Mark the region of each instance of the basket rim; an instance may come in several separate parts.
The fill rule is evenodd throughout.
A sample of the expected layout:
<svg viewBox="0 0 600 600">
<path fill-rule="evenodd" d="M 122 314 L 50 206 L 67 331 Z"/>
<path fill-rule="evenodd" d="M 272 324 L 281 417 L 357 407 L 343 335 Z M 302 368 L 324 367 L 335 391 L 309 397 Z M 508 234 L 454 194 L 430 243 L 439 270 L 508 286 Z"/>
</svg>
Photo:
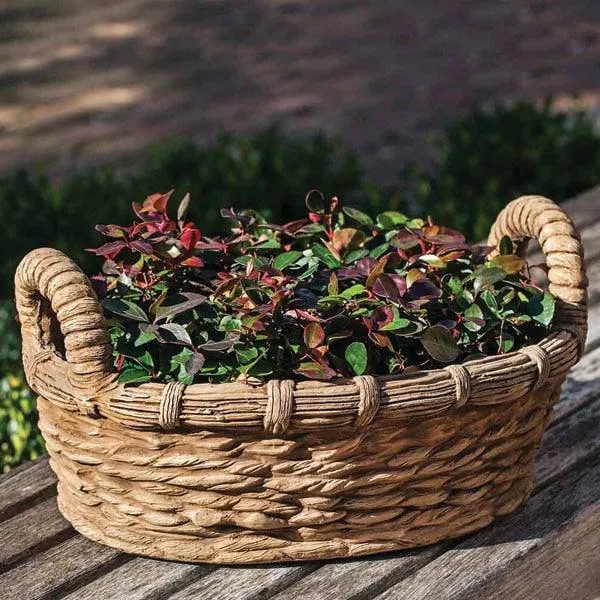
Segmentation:
<svg viewBox="0 0 600 600">
<path fill-rule="evenodd" d="M 181 384 L 154 382 L 135 384 L 118 384 L 115 379 L 110 387 L 98 395 L 89 395 L 68 383 L 69 364 L 54 351 L 41 351 L 28 368 L 30 384 L 35 391 L 52 402 L 72 411 L 77 410 L 86 415 L 111 419 L 128 428 L 167 431 L 234 429 L 280 434 L 289 428 L 295 431 L 365 426 L 376 420 L 390 421 L 409 418 L 423 418 L 458 409 L 465 405 L 478 406 L 508 403 L 536 389 L 560 381 L 579 357 L 579 338 L 572 330 L 558 327 L 537 343 L 503 355 L 495 355 L 442 368 L 389 376 L 363 376 L 352 379 L 287 381 L 272 380 L 258 385 L 245 383 L 198 383 L 187 386 Z"/>
</svg>

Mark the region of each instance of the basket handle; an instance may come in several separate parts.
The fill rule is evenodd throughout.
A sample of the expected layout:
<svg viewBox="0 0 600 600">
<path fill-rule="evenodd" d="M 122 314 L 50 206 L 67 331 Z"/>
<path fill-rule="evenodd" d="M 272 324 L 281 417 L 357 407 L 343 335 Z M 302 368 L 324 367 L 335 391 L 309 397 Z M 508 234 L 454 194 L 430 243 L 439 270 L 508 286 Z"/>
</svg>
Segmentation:
<svg viewBox="0 0 600 600">
<path fill-rule="evenodd" d="M 22 259 L 15 273 L 15 295 L 23 342 L 23 360 L 27 379 L 35 390 L 35 367 L 36 359 L 49 353 L 55 353 L 66 359 L 68 380 L 74 388 L 93 394 L 105 388 L 114 378 L 111 365 L 111 345 L 102 309 L 88 279 L 78 266 L 60 251 L 48 248 L 42 248 L 30 252 Z"/>
<path fill-rule="evenodd" d="M 490 245 L 497 246 L 502 237 L 506 235 L 519 244 L 519 254 L 524 253 L 528 240 L 532 238 L 537 239 L 545 256 L 548 269 L 549 290 L 558 301 L 555 322 L 556 328 L 569 330 L 577 336 L 582 351 L 587 333 L 587 288 L 588 282 L 585 270 L 584 252 L 580 237 L 570 217 L 553 201 L 543 196 L 529 195 L 519 197 L 508 204 L 499 214 L 491 229 L 488 241 Z"/>
</svg>

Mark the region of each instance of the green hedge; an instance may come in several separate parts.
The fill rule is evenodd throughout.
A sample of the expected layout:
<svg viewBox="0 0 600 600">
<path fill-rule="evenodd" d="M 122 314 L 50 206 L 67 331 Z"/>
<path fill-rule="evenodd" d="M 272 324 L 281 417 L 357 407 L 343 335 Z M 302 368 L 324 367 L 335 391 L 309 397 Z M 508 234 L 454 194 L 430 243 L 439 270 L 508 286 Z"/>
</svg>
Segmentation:
<svg viewBox="0 0 600 600">
<path fill-rule="evenodd" d="M 600 136 L 591 118 L 582 112 L 567 114 L 553 114 L 549 100 L 541 108 L 525 101 L 509 106 L 498 106 L 490 111 L 476 110 L 448 127 L 440 143 L 440 157 L 432 172 L 427 172 L 410 165 L 404 172 L 407 189 L 413 203 L 425 213 L 433 215 L 438 221 L 456 227 L 473 240 L 485 239 L 496 215 L 509 200 L 524 194 L 542 194 L 561 202 L 600 182 Z"/>
<path fill-rule="evenodd" d="M 134 173 L 120 174 L 107 167 L 95 168 L 76 175 L 54 186 L 44 177 L 22 171 L 0 181 L 0 222 L 7 224 L 0 239 L 0 298 L 12 296 L 12 276 L 18 260 L 30 249 L 47 245 L 62 249 L 86 270 L 98 269 L 98 260 L 83 249 L 99 244 L 100 238 L 93 229 L 95 223 L 127 223 L 130 219 L 130 205 L 132 201 L 141 201 L 148 194 L 176 187 L 176 196 L 189 191 L 192 195 L 191 213 L 202 226 L 205 233 L 213 233 L 220 228 L 219 208 L 233 206 L 259 209 L 274 220 L 302 215 L 304 197 L 309 187 L 317 187 L 327 194 L 345 195 L 360 187 L 362 179 L 358 160 L 354 154 L 342 152 L 339 141 L 318 133 L 309 137 L 297 138 L 286 136 L 277 129 L 271 129 L 251 137 L 222 136 L 212 145 L 202 148 L 191 142 L 174 140 L 149 148 L 141 159 L 141 165 Z"/>
<path fill-rule="evenodd" d="M 207 234 L 220 229 L 219 207 L 232 206 L 259 209 L 274 221 L 289 220 L 302 214 L 305 193 L 311 188 L 318 188 L 328 195 L 337 194 L 354 204 L 363 205 L 371 212 L 393 209 L 433 215 L 438 222 L 463 230 L 471 240 L 483 239 L 497 213 L 508 200 L 525 193 L 541 193 L 561 201 L 596 184 L 600 179 L 600 138 L 591 119 L 581 113 L 566 115 L 552 113 L 549 102 L 540 108 L 524 102 L 508 107 L 498 107 L 488 112 L 476 110 L 448 127 L 441 141 L 438 163 L 428 172 L 410 165 L 402 169 L 397 191 L 384 193 L 375 184 L 365 181 L 357 156 L 342 151 L 339 141 L 319 133 L 309 137 L 288 137 L 276 128 L 248 137 L 225 135 L 206 147 L 179 140 L 167 141 L 147 150 L 135 172 L 122 174 L 105 167 L 88 170 L 55 185 L 44 177 L 22 171 L 0 180 L 0 220 L 5 226 L 0 241 L 0 298 L 12 298 L 12 276 L 17 263 L 30 248 L 46 245 L 62 249 L 90 272 L 98 269 L 98 260 L 83 250 L 100 242 L 92 227 L 97 223 L 127 223 L 130 219 L 130 203 L 150 193 L 176 188 L 176 195 L 192 192 L 192 214 Z M 10 301 L 0 302 L 0 472 L 38 455 L 44 448 L 37 428 L 33 395 L 25 388 L 19 362 L 19 344 Z"/>
</svg>

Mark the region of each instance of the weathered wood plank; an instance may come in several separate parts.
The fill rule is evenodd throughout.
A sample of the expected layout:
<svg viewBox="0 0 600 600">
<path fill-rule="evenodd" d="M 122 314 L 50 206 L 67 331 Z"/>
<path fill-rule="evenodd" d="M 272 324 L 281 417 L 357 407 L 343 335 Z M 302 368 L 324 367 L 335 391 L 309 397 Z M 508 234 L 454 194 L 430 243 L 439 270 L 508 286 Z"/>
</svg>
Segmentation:
<svg viewBox="0 0 600 600">
<path fill-rule="evenodd" d="M 223 598 L 230 600 L 248 600 L 262 598 L 270 598 L 276 593 L 318 568 L 319 563 L 312 562 L 290 566 L 240 567 L 222 567 L 200 580 L 170 596 L 170 600 L 195 600 L 199 598 L 206 600 L 219 600 Z"/>
<path fill-rule="evenodd" d="M 0 574 L 12 565 L 28 556 L 41 551 L 66 539 L 75 534 L 69 523 L 63 518 L 58 509 L 56 499 L 52 497 L 16 515 L 0 524 L 0 570 Z"/>
<path fill-rule="evenodd" d="M 122 554 L 116 550 L 95 543 L 82 536 L 74 536 L 27 560 L 2 575 L 2 590 L 9 590 L 9 597 L 21 600 L 55 600 L 71 590 L 83 585 L 88 581 L 96 578 L 131 559 L 129 555 Z M 146 577 L 151 577 L 150 573 L 146 572 Z M 37 523 L 42 528 L 44 523 Z"/>
<path fill-rule="evenodd" d="M 597 304 L 600 300 L 600 260 L 595 260 L 586 264 L 587 275 L 591 285 L 590 286 L 588 292 L 589 305 Z M 598 243 L 600 244 L 600 239 Z"/>
<path fill-rule="evenodd" d="M 557 417 L 578 409 L 587 402 L 594 398 L 600 393 L 600 389 L 597 384 L 598 373 L 600 368 L 600 348 L 596 347 L 585 354 L 577 365 L 571 369 L 562 387 L 560 400 L 556 406 L 555 410 Z"/>
<path fill-rule="evenodd" d="M 49 466 L 47 457 L 43 457 L 29 463 L 24 464 L 0 478 L 0 522 L 41 500 L 55 495 L 56 477 Z"/>
<path fill-rule="evenodd" d="M 600 531 L 600 505 L 597 504 L 575 517 L 568 527 L 547 539 L 542 546 L 529 553 L 525 559 L 516 561 L 497 575 L 493 582 L 484 582 L 479 594 L 473 594 L 470 599 L 486 597 L 490 600 L 518 599 L 537 600 L 547 600 L 553 598 L 568 600 L 597 600 L 600 596 L 600 569 L 598 543 L 598 531 Z"/>
<path fill-rule="evenodd" d="M 547 489 L 531 498 L 523 509 L 479 533 L 472 536 L 379 596 L 377 600 L 389 600 L 401 598 L 436 600 L 471 600 L 487 598 L 519 600 L 548 599 L 549 595 L 538 592 L 545 587 L 546 579 L 551 577 L 555 586 L 552 597 L 567 600 L 582 600 L 599 592 L 597 573 L 600 568 L 600 553 L 596 551 L 580 558 L 586 563 L 574 562 L 574 553 L 561 553 L 562 542 L 574 543 L 581 531 L 587 529 L 592 537 L 599 535 L 592 528 L 600 524 L 600 452 L 586 461 L 567 473 Z M 516 595 L 506 596 L 502 588 L 516 575 L 515 566 L 526 579 L 521 581 L 521 585 L 513 589 Z M 537 557 L 545 555 L 556 560 L 548 571 L 537 564 Z M 578 577 L 584 582 L 583 589 L 576 581 Z"/>
<path fill-rule="evenodd" d="M 118 567 L 103 575 L 89 584 L 76 589 L 63 598 L 67 600 L 94 600 L 118 598 L 129 600 L 156 600 L 164 598 L 172 598 L 175 592 L 214 571 L 217 567 L 209 565 L 199 565 L 181 564 L 142 558 L 136 558 Z"/>
</svg>

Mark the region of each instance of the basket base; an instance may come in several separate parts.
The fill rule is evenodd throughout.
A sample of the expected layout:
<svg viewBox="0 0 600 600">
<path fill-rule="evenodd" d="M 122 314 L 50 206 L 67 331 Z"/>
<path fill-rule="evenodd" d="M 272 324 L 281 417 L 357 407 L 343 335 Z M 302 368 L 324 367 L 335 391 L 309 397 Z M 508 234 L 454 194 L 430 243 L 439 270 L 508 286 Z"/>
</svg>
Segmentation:
<svg viewBox="0 0 600 600">
<path fill-rule="evenodd" d="M 361 542 L 353 539 L 335 538 L 326 540 L 304 541 L 287 540 L 265 535 L 241 533 L 231 533 L 209 538 L 177 533 L 156 536 L 120 526 L 105 518 L 98 522 L 96 511 L 94 522 L 62 499 L 64 495 L 59 484 L 58 505 L 61 512 L 79 533 L 99 543 L 128 553 L 151 558 L 191 563 L 209 563 L 227 565 L 235 565 L 335 559 L 399 551 L 432 544 L 448 539 L 456 538 L 479 530 L 490 524 L 495 518 L 491 512 L 486 512 L 481 505 L 472 508 L 466 507 L 445 526 L 431 525 L 417 529 L 390 531 L 389 540 L 377 542 Z M 526 501 L 530 494 L 532 486 L 523 486 L 520 495 L 513 494 L 510 505 L 504 506 L 502 513 L 507 514 L 515 510 Z M 496 504 L 493 509 L 498 517 L 498 508 Z"/>
</svg>

